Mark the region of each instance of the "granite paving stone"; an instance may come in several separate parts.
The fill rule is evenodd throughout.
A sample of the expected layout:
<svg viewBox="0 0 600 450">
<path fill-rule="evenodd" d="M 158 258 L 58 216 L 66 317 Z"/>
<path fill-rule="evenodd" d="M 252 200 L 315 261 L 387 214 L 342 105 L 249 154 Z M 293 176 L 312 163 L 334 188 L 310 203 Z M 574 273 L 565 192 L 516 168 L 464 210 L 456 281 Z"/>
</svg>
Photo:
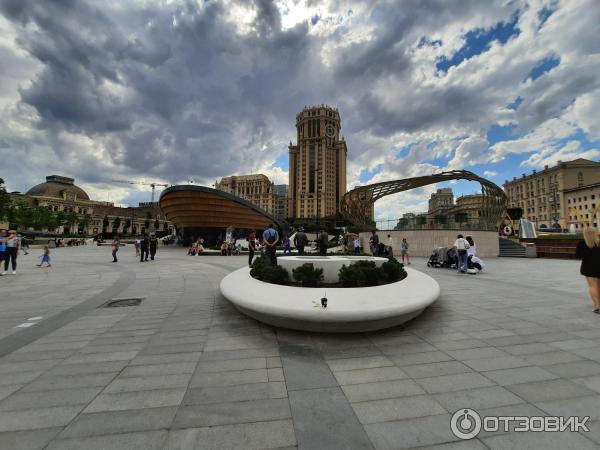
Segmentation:
<svg viewBox="0 0 600 450">
<path fill-rule="evenodd" d="M 484 272 L 469 278 L 451 271 L 426 267 L 424 258 L 413 258 L 413 267 L 434 277 L 441 286 L 441 297 L 420 316 L 399 327 L 361 334 L 327 334 L 275 329 L 242 315 L 219 294 L 219 283 L 226 274 L 247 264 L 246 257 L 186 257 L 181 248 L 160 246 L 157 264 L 138 264 L 130 244 L 123 249 L 119 264 L 111 264 L 108 247 L 89 246 L 53 249 L 57 267 L 43 272 L 24 265 L 18 277 L 2 279 L 4 295 L 0 304 L 0 448 L 94 449 L 277 448 L 281 449 L 394 448 L 480 449 L 485 448 L 597 448 L 600 444 L 600 351 L 595 344 L 600 336 L 600 323 L 590 310 L 590 303 L 577 261 L 509 258 L 487 258 Z M 547 433 L 481 432 L 476 440 L 460 441 L 450 432 L 450 414 L 464 408 L 473 408 L 483 415 L 568 415 L 591 416 L 591 433 Z M 93 308 L 74 315 L 74 309 L 96 297 L 98 306 L 113 297 L 143 296 L 141 306 L 124 308 Z M 44 317 L 37 333 L 34 326 L 21 335 L 15 326 L 34 316 Z M 108 299 L 100 296 L 112 290 Z"/>
<path fill-rule="evenodd" d="M 126 433 L 140 431 L 169 429 L 174 419 L 177 409 L 176 405 L 171 407 L 162 407 L 89 413 L 82 413 L 63 430 L 59 438 L 82 437 Z"/>
</svg>

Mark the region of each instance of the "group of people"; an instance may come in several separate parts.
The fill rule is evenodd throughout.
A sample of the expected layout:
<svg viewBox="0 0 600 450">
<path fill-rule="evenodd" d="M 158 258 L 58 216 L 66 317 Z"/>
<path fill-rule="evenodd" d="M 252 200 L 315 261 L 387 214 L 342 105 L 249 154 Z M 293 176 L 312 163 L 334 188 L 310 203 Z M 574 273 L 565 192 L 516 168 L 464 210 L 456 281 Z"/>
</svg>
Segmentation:
<svg viewBox="0 0 600 450">
<path fill-rule="evenodd" d="M 17 234 L 16 230 L 8 230 L 0 229 L 0 276 L 7 275 L 10 266 L 12 269 L 12 274 L 17 275 L 17 261 L 19 250 L 23 252 L 24 255 L 28 255 L 29 243 L 25 237 Z M 42 255 L 40 255 L 40 264 L 37 264 L 38 268 L 46 265 L 46 267 L 51 267 L 50 258 L 50 251 L 48 246 L 44 246 Z"/>
<path fill-rule="evenodd" d="M 138 238 L 134 243 L 136 255 L 140 257 L 140 262 L 147 262 L 149 255 L 151 260 L 154 260 L 157 251 L 158 243 L 158 239 L 153 232 L 149 237 L 144 232 L 139 240 Z M 111 247 L 113 260 L 113 263 L 119 262 L 117 256 L 121 243 L 120 235 L 116 234 L 114 237 Z"/>
<path fill-rule="evenodd" d="M 190 256 L 195 256 L 199 255 L 204 252 L 204 239 L 199 237 L 192 244 L 189 248 L 187 254 Z"/>
<path fill-rule="evenodd" d="M 394 257 L 394 240 L 390 233 L 387 236 L 388 240 L 387 245 L 380 241 L 379 237 L 375 231 L 372 231 L 372 234 L 369 240 L 369 245 L 372 256 L 387 257 Z M 402 238 L 399 249 L 402 263 L 410 264 L 409 245 L 407 238 Z M 354 253 L 361 253 L 361 244 L 359 236 L 354 241 Z"/>
<path fill-rule="evenodd" d="M 467 273 L 471 270 L 481 271 L 484 266 L 483 261 L 476 256 L 477 251 L 475 243 L 471 236 L 462 237 L 464 236 L 459 233 L 453 247 L 456 251 L 456 268 L 458 273 Z M 476 273 L 475 271 L 470 273 Z"/>
</svg>

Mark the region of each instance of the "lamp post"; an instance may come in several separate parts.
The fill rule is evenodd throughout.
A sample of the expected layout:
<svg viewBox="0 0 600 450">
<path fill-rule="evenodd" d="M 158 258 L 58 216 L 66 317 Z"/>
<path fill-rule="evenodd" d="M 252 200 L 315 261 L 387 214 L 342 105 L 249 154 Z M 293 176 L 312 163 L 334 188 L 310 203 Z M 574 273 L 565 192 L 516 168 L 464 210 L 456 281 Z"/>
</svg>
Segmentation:
<svg viewBox="0 0 600 450">
<path fill-rule="evenodd" d="M 319 185 L 319 176 L 322 170 L 320 168 L 316 168 L 318 169 L 315 169 L 316 179 L 315 181 L 316 185 L 316 206 L 317 212 L 316 216 L 317 220 L 317 224 L 320 224 L 320 207 L 319 200 L 320 196 Z"/>
</svg>

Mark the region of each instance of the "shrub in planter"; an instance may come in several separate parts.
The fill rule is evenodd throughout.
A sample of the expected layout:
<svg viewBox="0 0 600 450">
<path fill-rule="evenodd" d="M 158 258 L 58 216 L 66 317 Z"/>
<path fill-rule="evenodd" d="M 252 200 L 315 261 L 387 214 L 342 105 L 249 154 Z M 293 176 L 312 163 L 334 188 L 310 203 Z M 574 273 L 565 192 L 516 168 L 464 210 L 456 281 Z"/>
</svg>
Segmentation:
<svg viewBox="0 0 600 450">
<path fill-rule="evenodd" d="M 277 265 L 273 266 L 264 258 L 260 257 L 253 262 L 250 272 L 251 276 L 262 281 L 277 284 L 284 284 L 288 281 L 289 277 L 287 270 L 282 267 Z"/>
<path fill-rule="evenodd" d="M 339 273 L 339 282 L 344 286 L 348 287 L 357 286 L 355 287 L 364 286 L 374 286 L 378 285 L 381 277 L 379 269 L 373 261 L 358 261 L 348 266 L 343 265 Z"/>
<path fill-rule="evenodd" d="M 407 274 L 404 270 L 403 265 L 393 258 L 390 258 L 390 260 L 384 263 L 379 267 L 372 261 L 358 261 L 348 266 L 344 265 L 339 272 L 339 282 L 345 287 L 352 287 L 373 286 L 395 282 L 405 278 Z"/>
<path fill-rule="evenodd" d="M 323 268 L 315 268 L 312 263 L 306 263 L 292 270 L 292 274 L 294 279 L 305 287 L 316 287 L 320 285 L 323 280 Z"/>
<path fill-rule="evenodd" d="M 382 279 L 387 283 L 392 283 L 404 279 L 407 275 L 402 263 L 392 257 L 388 261 L 383 263 L 380 268 L 382 275 Z"/>
<path fill-rule="evenodd" d="M 262 280 L 269 283 L 280 284 L 286 284 L 289 279 L 289 275 L 286 269 L 278 265 L 273 266 L 269 265 L 262 271 Z"/>
<path fill-rule="evenodd" d="M 339 283 L 344 287 L 358 287 L 364 285 L 364 275 L 360 268 L 356 268 L 356 264 L 352 264 L 348 265 L 343 265 L 340 270 L 338 276 Z"/>
</svg>

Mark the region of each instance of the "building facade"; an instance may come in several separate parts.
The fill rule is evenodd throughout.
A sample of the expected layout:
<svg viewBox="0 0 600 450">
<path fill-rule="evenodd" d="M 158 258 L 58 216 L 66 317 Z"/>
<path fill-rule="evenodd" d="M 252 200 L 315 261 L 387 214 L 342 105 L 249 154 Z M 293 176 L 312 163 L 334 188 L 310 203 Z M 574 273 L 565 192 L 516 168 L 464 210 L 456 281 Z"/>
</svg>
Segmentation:
<svg viewBox="0 0 600 450">
<path fill-rule="evenodd" d="M 245 175 L 224 177 L 219 181 L 215 183 L 215 188 L 222 191 L 232 194 L 247 200 L 270 214 L 274 214 L 276 205 L 277 196 L 275 192 L 274 183 L 270 181 L 268 177 L 262 174 L 257 174 L 253 175 Z"/>
<path fill-rule="evenodd" d="M 543 170 L 539 171 L 534 170 L 530 175 L 522 174 L 521 178 L 515 178 L 511 181 L 505 181 L 504 189 L 508 199 L 508 208 L 521 208 L 523 212 L 523 217 L 535 223 L 539 227 L 549 227 L 558 223 L 562 229 L 569 228 L 569 207 L 566 196 L 567 191 L 583 187 L 590 184 L 600 183 L 600 163 L 581 158 L 567 162 L 559 161 L 557 165 L 552 167 L 545 166 Z"/>
<path fill-rule="evenodd" d="M 119 207 L 110 202 L 95 201 L 91 199 L 85 191 L 75 184 L 73 178 L 56 175 L 46 176 L 46 182 L 37 185 L 28 190 L 25 194 L 17 193 L 11 193 L 11 200 L 17 205 L 22 201 L 33 207 L 45 207 L 54 213 L 62 213 L 63 217 L 68 214 L 74 219 L 72 223 L 63 223 L 53 229 L 40 229 L 35 231 L 85 235 L 96 235 L 104 231 L 125 234 L 140 234 L 144 232 L 158 232 L 166 234 L 173 234 L 173 225 L 167 221 L 157 203 L 142 204 L 138 207 Z"/>
<path fill-rule="evenodd" d="M 564 191 L 567 209 L 567 223 L 569 231 L 579 231 L 586 227 L 592 226 L 597 228 L 600 223 L 600 182 L 570 189 Z"/>
<path fill-rule="evenodd" d="M 289 217 L 288 200 L 288 185 L 283 184 L 281 185 L 274 185 L 275 201 L 273 214 L 280 223 Z"/>
<path fill-rule="evenodd" d="M 289 176 L 288 213 L 290 217 L 302 219 L 311 219 L 335 216 L 339 209 L 340 200 L 346 192 L 346 171 L 347 149 L 346 143 L 341 134 L 341 121 L 338 109 L 324 105 L 319 106 L 305 107 L 296 117 L 297 145 L 289 144 Z"/>
<path fill-rule="evenodd" d="M 442 214 L 446 214 L 448 210 L 454 207 L 454 196 L 453 192 L 451 188 L 440 188 L 434 193 L 432 193 L 430 198 L 428 202 L 428 214 L 431 216 Z"/>
</svg>

